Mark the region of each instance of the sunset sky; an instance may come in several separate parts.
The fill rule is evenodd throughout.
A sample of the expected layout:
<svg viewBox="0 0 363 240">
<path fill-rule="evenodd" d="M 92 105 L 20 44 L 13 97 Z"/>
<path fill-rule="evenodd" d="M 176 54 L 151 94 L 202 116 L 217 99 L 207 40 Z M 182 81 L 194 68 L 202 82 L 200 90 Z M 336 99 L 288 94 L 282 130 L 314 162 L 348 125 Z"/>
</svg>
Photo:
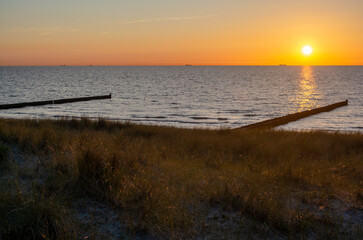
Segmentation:
<svg viewBox="0 0 363 240">
<path fill-rule="evenodd" d="M 0 66 L 19 65 L 182 65 L 188 64 L 199 65 L 276 65 L 282 63 L 290 65 L 363 65 L 363 0 L 309 0 L 303 1 L 279 0 L 147 0 L 0 0 Z M 310 45 L 314 52 L 309 56 L 304 56 L 301 51 L 303 45 Z"/>
</svg>

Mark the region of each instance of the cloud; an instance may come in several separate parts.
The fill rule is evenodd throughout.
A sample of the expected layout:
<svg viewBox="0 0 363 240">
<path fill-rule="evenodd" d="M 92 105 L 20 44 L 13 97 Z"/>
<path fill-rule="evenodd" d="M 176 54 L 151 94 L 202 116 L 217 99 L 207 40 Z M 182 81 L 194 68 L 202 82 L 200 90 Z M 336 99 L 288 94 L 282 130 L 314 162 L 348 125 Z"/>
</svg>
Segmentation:
<svg viewBox="0 0 363 240">
<path fill-rule="evenodd" d="M 202 19 L 209 18 L 215 16 L 213 15 L 204 15 L 200 16 L 195 16 L 177 17 L 161 18 L 145 19 L 141 19 L 137 20 L 127 21 L 122 22 L 122 24 L 135 24 L 142 23 L 161 22 L 165 22 L 180 21 L 184 21 Z"/>
<path fill-rule="evenodd" d="M 17 33 L 37 33 L 43 36 L 49 35 L 53 35 L 65 33 L 74 33 L 79 32 L 79 29 L 74 28 L 60 27 L 29 27 L 27 28 L 21 28 L 13 29 L 10 31 Z"/>
</svg>

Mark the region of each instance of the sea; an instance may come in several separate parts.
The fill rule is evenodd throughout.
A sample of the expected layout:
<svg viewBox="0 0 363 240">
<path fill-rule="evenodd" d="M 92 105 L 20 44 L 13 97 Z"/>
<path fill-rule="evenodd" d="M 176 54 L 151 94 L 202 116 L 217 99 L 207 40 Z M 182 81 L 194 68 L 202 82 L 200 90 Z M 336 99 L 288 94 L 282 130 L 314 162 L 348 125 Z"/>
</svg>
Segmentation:
<svg viewBox="0 0 363 240">
<path fill-rule="evenodd" d="M 296 130 L 319 130 L 353 132 L 363 132 L 363 66 L 42 66 L 36 67 L 0 67 L 0 104 L 59 99 L 112 94 L 112 99 L 79 102 L 57 105 L 48 105 L 4 110 L 0 110 L 0 118 L 22 118 L 41 119 L 73 117 L 88 117 L 92 119 L 104 118 L 116 121 L 189 128 L 222 129 L 236 128 L 261 121 L 339 102 L 347 99 L 349 104 L 329 112 L 319 114 L 278 127 L 279 129 Z"/>
</svg>

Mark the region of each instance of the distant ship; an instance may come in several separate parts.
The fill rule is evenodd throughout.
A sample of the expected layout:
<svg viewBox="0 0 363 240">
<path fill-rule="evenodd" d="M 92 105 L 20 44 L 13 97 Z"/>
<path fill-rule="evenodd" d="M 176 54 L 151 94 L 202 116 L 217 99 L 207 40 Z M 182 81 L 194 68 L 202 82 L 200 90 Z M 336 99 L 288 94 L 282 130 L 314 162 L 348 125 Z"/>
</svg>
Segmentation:
<svg viewBox="0 0 363 240">
<path fill-rule="evenodd" d="M 193 65 L 187 64 L 184 66 L 191 66 Z"/>
<path fill-rule="evenodd" d="M 279 64 L 279 66 L 287 66 L 287 64 Z"/>
</svg>

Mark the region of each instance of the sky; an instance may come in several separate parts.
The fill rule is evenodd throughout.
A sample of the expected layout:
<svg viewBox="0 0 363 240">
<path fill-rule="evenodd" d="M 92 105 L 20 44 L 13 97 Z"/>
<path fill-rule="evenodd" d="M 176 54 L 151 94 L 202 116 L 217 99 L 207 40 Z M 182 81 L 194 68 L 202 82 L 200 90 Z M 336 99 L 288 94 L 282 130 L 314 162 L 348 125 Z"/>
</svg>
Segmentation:
<svg viewBox="0 0 363 240">
<path fill-rule="evenodd" d="M 363 0 L 307 0 L 303 1 L 283 0 L 128 0 L 0 0 L 0 66 L 53 65 L 183 65 L 187 64 L 198 65 L 276 65 L 280 64 L 297 65 L 363 65 Z M 301 51 L 303 45 L 310 45 L 314 52 L 309 56 L 304 56 Z"/>
</svg>

